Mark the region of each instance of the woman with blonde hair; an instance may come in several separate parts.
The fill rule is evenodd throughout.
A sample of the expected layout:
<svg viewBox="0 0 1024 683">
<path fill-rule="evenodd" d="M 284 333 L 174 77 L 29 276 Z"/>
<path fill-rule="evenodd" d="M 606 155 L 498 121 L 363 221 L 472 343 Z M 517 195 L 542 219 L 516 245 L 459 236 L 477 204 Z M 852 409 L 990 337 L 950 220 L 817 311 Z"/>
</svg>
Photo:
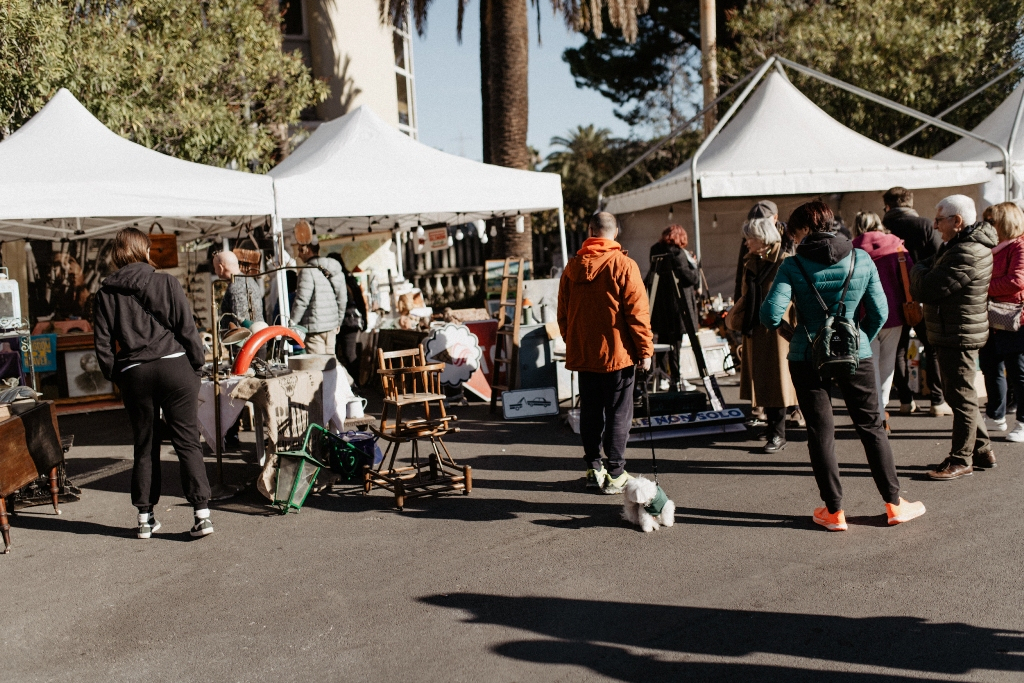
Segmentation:
<svg viewBox="0 0 1024 683">
<path fill-rule="evenodd" d="M 995 227 L 999 242 L 993 249 L 993 270 L 989 288 L 989 313 L 990 331 L 987 343 L 980 351 L 979 360 L 987 391 L 986 423 L 990 431 L 1005 431 L 1007 427 L 1006 417 L 1007 376 L 1012 383 L 1018 407 L 1016 425 L 1006 437 L 1009 441 L 1024 442 L 1024 328 L 1020 327 L 1024 319 L 1024 212 L 1014 203 L 1006 202 L 989 207 L 983 214 L 983 219 Z"/>
</svg>

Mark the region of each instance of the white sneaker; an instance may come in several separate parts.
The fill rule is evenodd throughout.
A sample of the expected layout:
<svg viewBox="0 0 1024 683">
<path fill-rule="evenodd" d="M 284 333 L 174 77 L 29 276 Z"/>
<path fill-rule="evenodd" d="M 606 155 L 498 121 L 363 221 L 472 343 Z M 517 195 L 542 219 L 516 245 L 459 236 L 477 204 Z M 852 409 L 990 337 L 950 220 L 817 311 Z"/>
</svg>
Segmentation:
<svg viewBox="0 0 1024 683">
<path fill-rule="evenodd" d="M 1018 422 L 1012 431 L 1011 431 L 1006 435 L 1006 439 L 1011 442 L 1024 443 L 1024 423 Z"/>
<path fill-rule="evenodd" d="M 950 406 L 945 401 L 940 403 L 933 403 L 930 408 L 929 412 L 931 416 L 951 416 L 953 412 Z"/>
<path fill-rule="evenodd" d="M 1005 418 L 1006 417 L 997 419 L 986 416 L 984 421 L 989 432 L 1002 432 L 1007 430 L 1007 422 Z"/>
<path fill-rule="evenodd" d="M 912 414 L 918 410 L 917 402 L 913 400 L 909 403 L 905 404 L 901 404 L 899 412 L 902 414 Z"/>
</svg>

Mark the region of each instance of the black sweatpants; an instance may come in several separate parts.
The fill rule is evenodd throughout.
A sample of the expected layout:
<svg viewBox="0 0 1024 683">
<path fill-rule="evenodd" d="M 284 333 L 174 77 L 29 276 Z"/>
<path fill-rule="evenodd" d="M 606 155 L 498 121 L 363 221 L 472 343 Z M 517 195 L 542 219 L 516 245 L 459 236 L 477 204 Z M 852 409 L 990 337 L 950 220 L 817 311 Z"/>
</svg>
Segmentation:
<svg viewBox="0 0 1024 683">
<path fill-rule="evenodd" d="M 176 358 L 161 359 L 133 367 L 115 377 L 119 385 L 134 435 L 134 464 L 132 480 L 132 501 L 141 513 L 150 512 L 159 501 L 161 489 L 160 449 L 161 436 L 158 424 L 162 408 L 168 433 L 180 463 L 181 486 L 185 496 L 195 510 L 207 509 L 211 493 L 199 439 L 198 412 L 198 395 L 201 381 L 184 355 Z"/>
<path fill-rule="evenodd" d="M 584 449 L 584 458 L 589 468 L 601 470 L 601 447 L 603 442 L 605 456 L 608 461 L 608 472 L 613 477 L 619 477 L 625 468 L 625 451 L 633 416 L 633 390 L 635 378 L 635 367 L 631 366 L 611 373 L 579 372 L 580 420 L 580 433 Z"/>
<path fill-rule="evenodd" d="M 823 381 L 812 364 L 806 361 L 790 361 L 790 372 L 807 427 L 809 455 L 820 496 L 831 514 L 842 508 L 842 489 L 834 442 L 835 428 L 830 392 L 833 381 Z M 841 392 L 857 433 L 864 447 L 872 477 L 879 492 L 886 503 L 898 504 L 900 488 L 890 445 L 884 430 L 878 404 L 879 395 L 874 376 L 874 358 L 861 359 L 857 372 L 852 377 L 833 380 Z"/>
</svg>

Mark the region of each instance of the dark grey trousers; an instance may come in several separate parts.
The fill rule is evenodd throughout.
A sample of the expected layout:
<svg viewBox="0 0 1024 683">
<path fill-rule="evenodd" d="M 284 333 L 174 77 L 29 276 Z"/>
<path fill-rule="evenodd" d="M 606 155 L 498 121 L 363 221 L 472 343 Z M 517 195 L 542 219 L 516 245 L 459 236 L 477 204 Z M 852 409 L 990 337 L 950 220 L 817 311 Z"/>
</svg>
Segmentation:
<svg viewBox="0 0 1024 683">
<path fill-rule="evenodd" d="M 159 501 L 161 489 L 161 474 L 160 459 L 161 431 L 158 425 L 162 408 L 169 436 L 180 463 L 181 486 L 184 494 L 195 510 L 207 509 L 211 492 L 200 443 L 198 419 L 198 395 L 201 382 L 185 356 L 148 362 L 124 371 L 114 378 L 119 384 L 134 437 L 134 464 L 132 480 L 132 503 L 141 513 L 149 512 Z"/>
<path fill-rule="evenodd" d="M 834 381 L 824 381 L 809 361 L 790 361 L 790 370 L 800 407 L 806 420 L 810 460 L 821 498 L 830 512 L 834 513 L 842 507 L 842 488 L 834 444 L 835 429 L 830 390 Z M 852 377 L 834 380 L 841 392 L 857 433 L 864 447 L 872 477 L 877 489 L 886 503 L 898 504 L 900 487 L 889 442 L 884 430 L 878 404 L 879 395 L 875 380 L 873 358 L 861 359 L 857 372 Z"/>
<path fill-rule="evenodd" d="M 972 464 L 974 453 L 990 450 L 990 438 L 979 408 L 977 394 L 974 384 L 977 372 L 979 351 L 954 348 L 936 348 L 945 399 L 953 411 L 952 444 L 949 456 L 966 464 Z"/>
<path fill-rule="evenodd" d="M 604 445 L 604 454 L 608 461 L 608 472 L 613 477 L 619 477 L 625 468 L 625 451 L 633 416 L 633 390 L 636 370 L 634 365 L 611 373 L 579 372 L 580 418 L 580 433 L 584 449 L 584 458 L 589 468 L 601 470 L 601 446 Z"/>
</svg>

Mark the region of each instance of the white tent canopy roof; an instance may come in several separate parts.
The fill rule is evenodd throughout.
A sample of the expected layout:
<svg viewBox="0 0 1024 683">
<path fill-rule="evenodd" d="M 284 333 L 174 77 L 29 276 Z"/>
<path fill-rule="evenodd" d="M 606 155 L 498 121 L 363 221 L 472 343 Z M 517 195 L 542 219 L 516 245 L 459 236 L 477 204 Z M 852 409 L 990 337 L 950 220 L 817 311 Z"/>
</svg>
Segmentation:
<svg viewBox="0 0 1024 683">
<path fill-rule="evenodd" d="M 133 222 L 160 217 L 184 217 L 264 216 L 274 212 L 272 180 L 266 176 L 227 170 L 173 158 L 124 139 L 108 129 L 82 106 L 67 89 L 61 89 L 46 106 L 9 138 L 0 143 L 0 236 L 16 236 L 46 239 L 75 236 L 79 224 L 86 236 L 104 233 Z M 229 219 L 185 222 L 195 230 L 223 231 L 232 229 Z"/>
<path fill-rule="evenodd" d="M 484 164 L 436 150 L 412 139 L 389 125 L 364 105 L 342 117 L 323 124 L 292 154 L 270 172 L 274 182 L 278 214 L 281 219 L 310 218 L 339 218 L 338 227 L 367 228 L 372 220 L 387 228 L 436 223 L 450 223 L 558 208 L 562 203 L 560 175 L 526 171 Z"/>
<path fill-rule="evenodd" d="M 995 176 L 985 163 L 977 161 L 956 162 L 927 160 L 893 150 L 853 131 L 832 118 L 807 98 L 780 71 L 772 71 L 699 158 L 697 170 L 702 198 L 729 197 L 756 197 L 883 190 L 899 185 L 912 189 L 968 185 L 992 180 Z M 608 197 L 607 210 L 616 215 L 689 200 L 691 196 L 690 162 L 687 161 L 659 180 L 632 191 Z"/>
<path fill-rule="evenodd" d="M 1023 82 L 987 117 L 971 131 L 1006 148 L 1009 143 L 1011 132 L 1024 92 Z M 964 137 L 935 155 L 934 159 L 949 161 L 983 161 L 996 163 L 1001 167 L 1004 161 L 999 151 L 992 146 L 971 138 Z M 1024 126 L 1014 142 L 1014 149 L 1009 150 L 1015 168 L 1024 162 Z"/>
</svg>

